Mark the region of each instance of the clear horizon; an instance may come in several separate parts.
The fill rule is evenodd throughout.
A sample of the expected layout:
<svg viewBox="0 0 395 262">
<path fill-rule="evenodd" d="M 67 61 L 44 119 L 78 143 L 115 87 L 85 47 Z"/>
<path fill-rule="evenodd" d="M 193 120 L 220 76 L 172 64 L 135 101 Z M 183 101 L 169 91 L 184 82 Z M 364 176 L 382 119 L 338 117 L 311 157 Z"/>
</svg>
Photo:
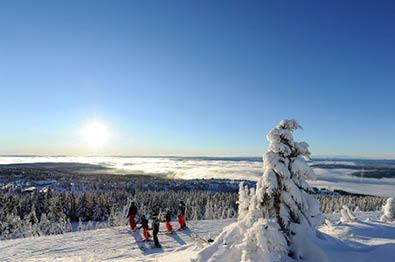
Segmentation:
<svg viewBox="0 0 395 262">
<path fill-rule="evenodd" d="M 313 156 L 373 159 L 395 159 L 395 111 L 394 107 L 395 87 L 395 27 L 395 3 L 381 1 L 371 4 L 358 1 L 330 2 L 301 1 L 295 2 L 250 2 L 230 1 L 222 2 L 202 1 L 196 2 L 174 1 L 159 2 L 97 1 L 6 1 L 0 4 L 0 57 L 0 92 L 1 96 L 0 111 L 0 155 L 64 155 L 131 156 L 261 156 L 267 149 L 266 133 L 281 120 L 295 118 L 305 129 L 296 132 L 295 140 L 308 142 Z"/>
</svg>

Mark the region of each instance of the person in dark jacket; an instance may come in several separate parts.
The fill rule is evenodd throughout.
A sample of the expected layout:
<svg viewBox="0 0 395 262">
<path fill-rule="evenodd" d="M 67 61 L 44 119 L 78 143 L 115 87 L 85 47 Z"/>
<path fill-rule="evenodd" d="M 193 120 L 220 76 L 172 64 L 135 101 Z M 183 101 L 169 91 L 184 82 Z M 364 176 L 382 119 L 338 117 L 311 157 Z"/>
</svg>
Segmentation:
<svg viewBox="0 0 395 262">
<path fill-rule="evenodd" d="M 153 232 L 153 236 L 154 244 L 156 248 L 161 248 L 161 246 L 159 242 L 158 235 L 159 231 L 160 221 L 158 215 L 159 214 L 154 214 L 153 217 L 152 226 Z"/>
<path fill-rule="evenodd" d="M 132 230 L 135 230 L 137 225 L 136 224 L 136 217 L 138 210 L 137 206 L 136 206 L 135 202 L 132 202 L 130 206 L 128 214 L 130 226 Z"/>
<path fill-rule="evenodd" d="M 150 239 L 150 235 L 148 231 L 149 229 L 149 224 L 148 226 L 149 221 L 148 220 L 145 216 L 146 215 L 142 215 L 141 218 L 141 225 L 138 229 L 143 228 L 143 233 L 144 239 L 145 241 L 149 241 Z"/>
<path fill-rule="evenodd" d="M 185 218 L 186 206 L 184 202 L 184 201 L 181 200 L 179 203 L 178 217 L 178 221 L 180 226 L 179 230 L 182 230 L 186 228 L 186 222 Z"/>
<path fill-rule="evenodd" d="M 172 226 L 170 222 L 171 222 L 172 211 L 169 209 L 166 210 L 165 218 L 165 222 L 166 228 L 169 233 L 173 232 L 173 230 Z"/>
</svg>

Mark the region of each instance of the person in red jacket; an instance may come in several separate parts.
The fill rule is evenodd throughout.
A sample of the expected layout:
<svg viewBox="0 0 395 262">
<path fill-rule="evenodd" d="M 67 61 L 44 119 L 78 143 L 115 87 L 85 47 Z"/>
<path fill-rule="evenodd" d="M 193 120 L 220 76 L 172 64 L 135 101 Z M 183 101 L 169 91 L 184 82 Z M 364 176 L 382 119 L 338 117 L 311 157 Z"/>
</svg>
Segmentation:
<svg viewBox="0 0 395 262">
<path fill-rule="evenodd" d="M 184 202 L 184 201 L 181 200 L 179 204 L 178 219 L 178 221 L 180 226 L 179 230 L 182 230 L 186 228 L 187 227 L 186 224 L 185 216 L 186 210 L 186 206 Z"/>
<path fill-rule="evenodd" d="M 134 202 L 132 202 L 130 207 L 129 210 L 128 214 L 130 226 L 132 230 L 135 230 L 137 225 L 136 224 L 135 218 L 137 214 L 138 210 L 138 209 Z"/>
</svg>

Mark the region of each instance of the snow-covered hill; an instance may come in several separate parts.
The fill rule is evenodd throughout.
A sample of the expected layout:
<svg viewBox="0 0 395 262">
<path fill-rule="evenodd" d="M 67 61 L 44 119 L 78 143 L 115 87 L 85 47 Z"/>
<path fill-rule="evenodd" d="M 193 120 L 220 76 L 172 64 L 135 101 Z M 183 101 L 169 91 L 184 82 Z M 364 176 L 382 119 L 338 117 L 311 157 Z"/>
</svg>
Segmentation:
<svg viewBox="0 0 395 262">
<path fill-rule="evenodd" d="M 47 261 L 60 260 L 83 261 L 114 260 L 139 261 L 158 261 L 166 254 L 172 254 L 172 252 L 189 247 L 190 244 L 204 241 L 198 237 L 200 236 L 205 238 L 214 237 L 219 234 L 223 227 L 233 222 L 233 220 L 209 220 L 205 221 L 188 221 L 189 229 L 169 234 L 160 233 L 159 238 L 163 249 L 149 249 L 153 242 L 141 242 L 142 232 L 137 231 L 133 233 L 129 227 L 115 227 L 90 231 L 77 232 L 51 236 L 38 237 L 19 239 L 0 241 L 0 261 L 21 261 L 34 260 Z M 161 230 L 164 230 L 165 226 L 162 223 Z"/>
<path fill-rule="evenodd" d="M 126 261 L 188 261 L 196 256 L 197 252 L 204 246 L 209 244 L 202 240 L 217 236 L 223 227 L 233 222 L 232 220 L 209 220 L 205 221 L 195 221 L 189 222 L 190 229 L 178 232 L 171 235 L 163 234 L 159 235 L 163 249 L 149 249 L 151 243 L 140 242 L 140 232 L 132 233 L 128 227 L 118 227 L 82 232 L 69 233 L 61 235 L 0 241 L 0 261 L 51 261 L 55 260 L 62 261 L 94 261 L 103 260 Z M 378 222 L 381 212 L 356 212 L 359 221 L 347 224 L 339 224 L 339 214 L 327 215 L 331 222 L 320 228 L 322 235 L 319 243 L 331 261 L 382 261 L 395 261 L 395 224 Z"/>
</svg>

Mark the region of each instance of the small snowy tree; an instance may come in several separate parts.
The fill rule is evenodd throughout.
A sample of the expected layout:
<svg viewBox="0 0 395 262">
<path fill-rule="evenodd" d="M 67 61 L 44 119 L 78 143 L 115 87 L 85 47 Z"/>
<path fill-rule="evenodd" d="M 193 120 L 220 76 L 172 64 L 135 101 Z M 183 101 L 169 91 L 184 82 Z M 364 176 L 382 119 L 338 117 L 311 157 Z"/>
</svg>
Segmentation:
<svg viewBox="0 0 395 262">
<path fill-rule="evenodd" d="M 42 213 L 41 217 L 40 218 L 40 222 L 38 224 L 38 228 L 40 236 L 45 235 L 50 235 L 50 231 L 51 223 L 48 219 L 45 213 Z"/>
<path fill-rule="evenodd" d="M 357 220 L 355 216 L 352 211 L 351 211 L 347 205 L 343 205 L 342 209 L 340 211 L 341 216 L 340 220 L 342 223 L 355 222 Z"/>
<path fill-rule="evenodd" d="M 77 228 L 77 231 L 86 231 L 86 227 L 82 220 L 81 219 L 80 217 Z"/>
<path fill-rule="evenodd" d="M 72 226 L 70 221 L 71 220 L 67 218 L 65 225 L 65 233 L 68 232 L 72 232 Z"/>
<path fill-rule="evenodd" d="M 95 225 L 91 220 L 89 221 L 88 222 L 86 226 L 86 230 L 95 230 L 96 228 L 95 229 Z"/>
<path fill-rule="evenodd" d="M 36 214 L 34 205 L 33 205 L 30 212 L 27 216 L 26 221 L 30 224 L 31 228 L 31 232 L 32 236 L 38 236 L 40 235 L 40 231 L 38 227 L 38 222 L 39 222 L 37 217 Z"/>
<path fill-rule="evenodd" d="M 391 197 L 387 199 L 386 203 L 383 207 L 383 215 L 381 218 L 382 221 L 391 221 L 395 220 L 395 203 L 394 198 Z"/>
<path fill-rule="evenodd" d="M 97 223 L 96 224 L 96 229 L 103 229 L 108 227 L 108 226 L 107 222 L 99 222 Z"/>
<path fill-rule="evenodd" d="M 108 220 L 108 224 L 110 227 L 115 226 L 123 226 L 128 224 L 127 216 L 128 210 L 128 205 L 124 205 L 126 206 L 123 206 L 122 210 L 118 211 L 114 205 L 111 209 L 110 215 Z"/>
<path fill-rule="evenodd" d="M 244 185 L 244 181 L 239 184 L 239 198 L 237 204 L 238 202 L 238 220 L 241 221 L 246 215 L 248 213 L 249 203 L 251 197 L 249 193 L 249 189 L 247 185 Z"/>
<path fill-rule="evenodd" d="M 312 179 L 315 175 L 305 160 L 311 158 L 307 142 L 294 142 L 292 134 L 294 130 L 301 128 L 295 120 L 283 120 L 268 133 L 269 148 L 264 157 L 263 176 L 258 180 L 256 189 L 249 202 L 248 211 L 241 220 L 225 228 L 212 245 L 199 252 L 197 261 L 279 261 L 287 256 L 297 259 L 309 258 L 308 251 L 315 250 L 315 254 L 323 254 L 313 241 L 316 236 L 316 227 L 324 222 L 324 218 L 320 210 L 318 201 L 309 194 L 314 191 L 304 179 Z"/>
<path fill-rule="evenodd" d="M 5 220 L 6 221 L 2 221 L 0 229 L 1 238 L 0 239 L 12 239 L 16 238 L 23 237 L 23 232 L 24 228 L 23 223 L 18 215 L 15 215 L 12 213 L 6 215 Z"/>
</svg>

